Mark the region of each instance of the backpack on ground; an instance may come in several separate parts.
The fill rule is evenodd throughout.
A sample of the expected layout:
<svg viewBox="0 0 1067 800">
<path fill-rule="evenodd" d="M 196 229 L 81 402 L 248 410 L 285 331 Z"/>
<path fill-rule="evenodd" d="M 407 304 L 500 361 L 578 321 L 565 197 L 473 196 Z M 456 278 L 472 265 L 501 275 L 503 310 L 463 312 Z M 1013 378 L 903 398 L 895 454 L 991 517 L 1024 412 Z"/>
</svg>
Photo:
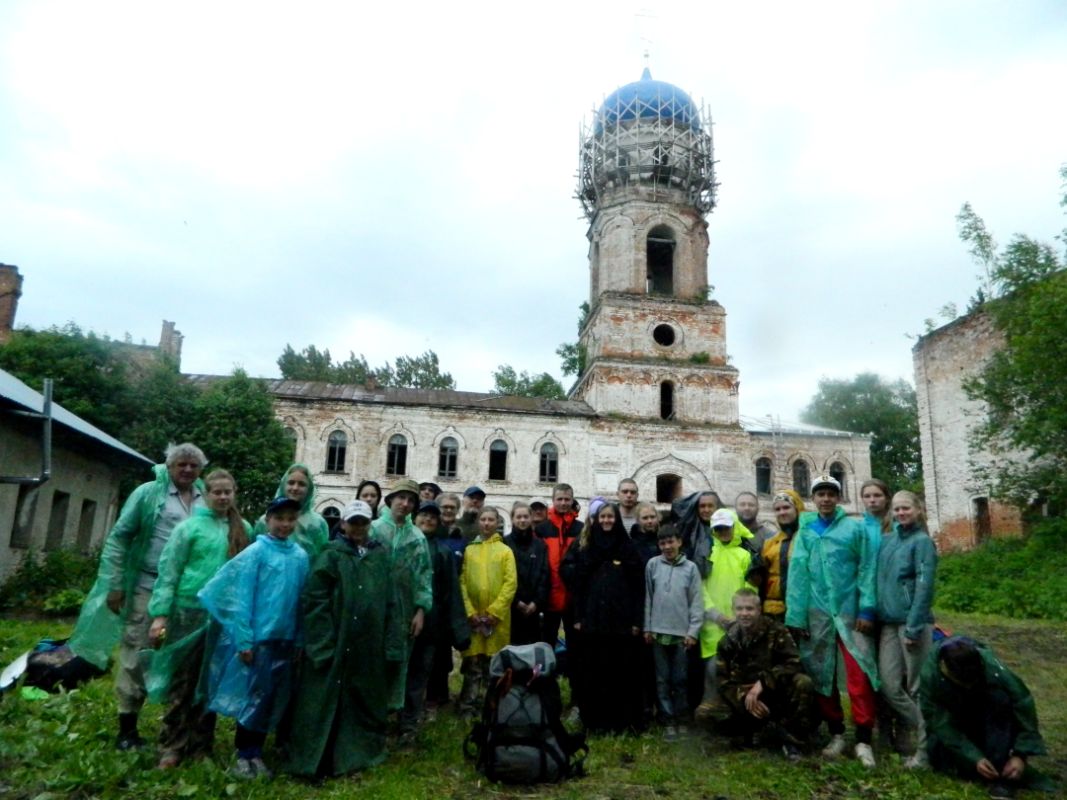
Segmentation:
<svg viewBox="0 0 1067 800">
<path fill-rule="evenodd" d="M 37 687 L 51 693 L 59 692 L 59 687 L 70 691 L 83 683 L 105 674 L 104 672 L 75 654 L 71 651 L 66 639 L 54 639 L 44 638 L 28 653 L 23 685 Z"/>
<path fill-rule="evenodd" d="M 556 663 L 552 648 L 543 642 L 528 645 L 507 646 L 493 656 L 490 665 L 490 683 L 484 704 L 482 717 L 464 741 L 465 756 L 476 761 L 476 768 L 492 781 L 515 784 L 530 784 L 559 781 L 584 774 L 583 762 L 588 750 L 583 734 L 572 734 L 565 729 L 561 720 L 562 704 L 559 687 L 555 675 Z"/>
</svg>

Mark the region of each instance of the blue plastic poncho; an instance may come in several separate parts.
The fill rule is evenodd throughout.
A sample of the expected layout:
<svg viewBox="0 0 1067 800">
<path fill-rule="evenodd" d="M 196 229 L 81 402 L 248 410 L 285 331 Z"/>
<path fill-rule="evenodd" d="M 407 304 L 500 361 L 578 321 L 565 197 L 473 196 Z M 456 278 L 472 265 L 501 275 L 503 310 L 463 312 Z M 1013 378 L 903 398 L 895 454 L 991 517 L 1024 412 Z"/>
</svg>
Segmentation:
<svg viewBox="0 0 1067 800">
<path fill-rule="evenodd" d="M 834 517 L 822 533 L 817 532 L 819 518 L 817 514 L 802 516 L 799 532 L 795 536 L 789 571 L 786 605 L 786 625 L 809 631 L 809 638 L 798 643 L 805 670 L 822 696 L 829 696 L 833 691 L 837 659 L 837 636 L 870 679 L 876 691 L 879 685 L 873 638 L 853 630 L 856 620 L 862 617 L 873 621 L 876 616 L 876 577 L 878 552 L 866 527 L 861 520 L 848 517 L 843 508 L 837 507 Z"/>
<path fill-rule="evenodd" d="M 308 477 L 308 492 L 302 503 L 296 526 L 290 538 L 302 547 L 312 560 L 321 552 L 329 540 L 329 526 L 324 517 L 313 510 L 316 491 L 312 472 L 304 463 L 294 463 L 283 473 L 274 498 L 286 497 L 286 486 L 290 473 L 294 470 L 299 470 Z M 256 538 L 267 533 L 265 514 L 258 519 L 253 529 L 252 538 Z"/>
<path fill-rule="evenodd" d="M 280 540 L 268 535 L 257 538 L 255 542 L 223 566 L 198 595 L 205 608 L 221 628 L 209 665 L 207 692 L 209 710 L 234 718 L 246 729 L 263 731 L 272 729 L 285 709 L 291 689 L 291 667 L 299 631 L 299 599 L 309 571 L 309 557 L 292 539 Z M 253 650 L 253 663 L 247 666 L 238 658 L 239 652 Z"/>
</svg>

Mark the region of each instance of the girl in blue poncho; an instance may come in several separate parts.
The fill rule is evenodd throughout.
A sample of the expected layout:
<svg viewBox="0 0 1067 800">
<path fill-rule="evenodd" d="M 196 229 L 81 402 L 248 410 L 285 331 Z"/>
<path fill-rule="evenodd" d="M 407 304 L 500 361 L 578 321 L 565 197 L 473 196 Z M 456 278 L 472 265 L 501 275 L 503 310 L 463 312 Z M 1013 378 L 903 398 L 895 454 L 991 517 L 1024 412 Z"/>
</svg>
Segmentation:
<svg viewBox="0 0 1067 800">
<path fill-rule="evenodd" d="M 266 512 L 267 533 L 223 566 L 198 595 L 205 608 L 221 628 L 208 668 L 208 709 L 236 719 L 237 762 L 231 772 L 237 778 L 270 777 L 270 773 L 262 759 L 262 748 L 268 731 L 275 727 L 286 707 L 290 694 L 298 628 L 298 602 L 309 570 L 309 557 L 291 538 L 300 510 L 300 503 L 283 496 L 272 501 Z"/>
</svg>

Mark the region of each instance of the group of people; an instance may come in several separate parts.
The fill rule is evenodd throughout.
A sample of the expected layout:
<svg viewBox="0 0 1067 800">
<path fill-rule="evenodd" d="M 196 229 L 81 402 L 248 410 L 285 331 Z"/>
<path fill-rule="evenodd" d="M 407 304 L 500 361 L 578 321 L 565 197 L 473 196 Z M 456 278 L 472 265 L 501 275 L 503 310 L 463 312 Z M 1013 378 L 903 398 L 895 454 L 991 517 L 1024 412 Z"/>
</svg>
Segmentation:
<svg viewBox="0 0 1067 800">
<path fill-rule="evenodd" d="M 283 474 L 275 498 L 254 526 L 241 519 L 235 504 L 237 481 L 221 468 L 200 477 L 207 458 L 192 444 L 171 446 L 152 480 L 133 491 L 104 545 L 98 579 L 83 608 L 69 645 L 74 653 L 104 670 L 117 643 L 118 749 L 142 748 L 137 719 L 146 698 L 163 703 L 159 767 L 165 769 L 212 751 L 217 713 L 236 719 L 234 777 L 269 777 L 262 746 L 273 730 L 280 768 L 295 775 L 323 777 L 365 768 L 383 761 L 392 714 L 400 746 L 412 742 L 428 711 L 448 703 L 454 650 L 461 654 L 458 712 L 469 719 L 481 713 L 492 655 L 508 644 L 551 643 L 563 659 L 576 717 L 589 732 L 639 732 L 655 719 L 669 742 L 686 735 L 694 721 L 726 734 L 740 747 L 772 743 L 794 761 L 814 745 L 813 733 L 824 720 L 830 737 L 821 754 L 834 759 L 847 751 L 839 688 L 843 676 L 855 730 L 854 755 L 866 767 L 875 767 L 872 733 L 878 727 L 906 757 L 905 767 L 952 768 L 1006 792 L 1028 775 L 1027 758 L 1044 753 L 1032 699 L 1022 682 L 983 645 L 963 636 L 935 639 L 932 613 L 937 557 L 919 498 L 872 479 L 861 486 L 864 518 L 846 515 L 837 479 L 821 475 L 811 485 L 812 512 L 793 489 L 773 495 L 774 523 L 759 521 L 759 499 L 746 491 L 728 508 L 708 490 L 674 501 L 669 520 L 640 498 L 635 481 L 621 481 L 616 498 L 592 497 L 583 523 L 571 486 L 556 484 L 549 502 L 514 503 L 509 525 L 475 485 L 458 497 L 429 482 L 361 483 L 333 531 L 315 510 L 312 471 L 296 463 Z"/>
</svg>

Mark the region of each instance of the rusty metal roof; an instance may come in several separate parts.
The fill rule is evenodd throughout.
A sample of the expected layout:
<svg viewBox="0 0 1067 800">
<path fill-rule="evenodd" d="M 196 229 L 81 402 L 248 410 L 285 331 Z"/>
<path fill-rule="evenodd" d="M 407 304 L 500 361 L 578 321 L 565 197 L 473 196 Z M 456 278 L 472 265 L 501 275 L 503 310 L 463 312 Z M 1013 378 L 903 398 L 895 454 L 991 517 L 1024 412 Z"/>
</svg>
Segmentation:
<svg viewBox="0 0 1067 800">
<path fill-rule="evenodd" d="M 276 379 L 258 379 L 263 381 L 268 391 L 276 397 L 297 400 L 326 400 L 346 402 L 397 405 L 443 407 L 492 410 L 567 416 L 596 417 L 593 409 L 583 401 L 548 399 L 451 390 L 370 387 L 356 384 L 334 384 L 323 382 Z M 194 384 L 209 385 L 225 376 L 194 374 L 184 376 Z"/>
</svg>

